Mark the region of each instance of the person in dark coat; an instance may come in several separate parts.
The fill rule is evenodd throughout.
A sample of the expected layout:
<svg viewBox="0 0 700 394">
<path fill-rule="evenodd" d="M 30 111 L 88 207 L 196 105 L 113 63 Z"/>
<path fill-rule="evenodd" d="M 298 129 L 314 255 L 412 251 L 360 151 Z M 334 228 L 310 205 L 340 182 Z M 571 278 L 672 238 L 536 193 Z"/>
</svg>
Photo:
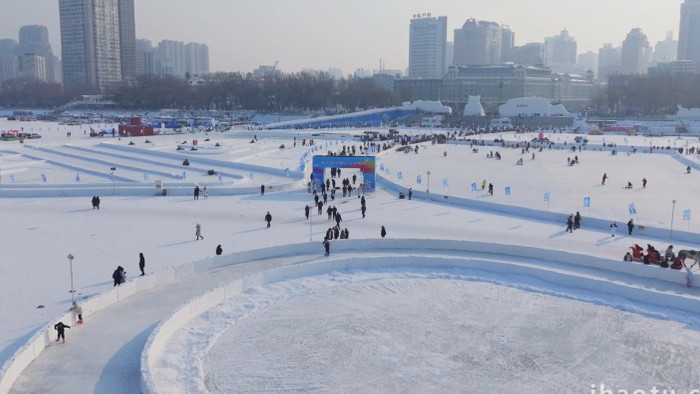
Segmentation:
<svg viewBox="0 0 700 394">
<path fill-rule="evenodd" d="M 335 218 L 335 220 L 338 227 L 340 223 L 342 221 L 342 217 L 341 217 L 340 213 L 336 213 Z"/>
<path fill-rule="evenodd" d="M 267 223 L 267 227 L 268 229 L 271 225 L 272 216 L 270 215 L 269 210 L 265 216 L 265 220 Z"/>
<path fill-rule="evenodd" d="M 631 235 L 634 228 L 634 226 L 633 219 L 630 219 L 627 224 L 628 230 L 628 234 Z"/>
<path fill-rule="evenodd" d="M 93 196 L 91 201 L 92 205 L 93 210 L 94 209 L 97 209 L 97 196 Z"/>
<path fill-rule="evenodd" d="M 197 185 L 194 189 L 194 199 L 199 199 L 200 189 Z"/>
<path fill-rule="evenodd" d="M 580 224 L 581 218 L 580 212 L 577 211 L 574 217 L 574 229 L 576 229 L 580 228 Z"/>
<path fill-rule="evenodd" d="M 573 232 L 573 228 L 574 222 L 573 215 L 569 215 L 567 219 L 567 226 L 565 232 L 569 232 L 571 233 Z"/>
<path fill-rule="evenodd" d="M 339 226 L 335 226 L 333 229 L 333 237 L 334 239 L 338 239 L 340 234 Z"/>
<path fill-rule="evenodd" d="M 318 207 L 318 215 L 322 215 L 323 211 L 323 206 L 325 204 L 321 201 L 319 201 L 317 205 Z"/>
<path fill-rule="evenodd" d="M 141 272 L 141 276 L 144 276 L 145 274 L 144 270 L 145 266 L 145 258 L 143 254 L 144 253 L 139 253 L 139 268 Z"/>
<path fill-rule="evenodd" d="M 305 208 L 305 216 L 308 221 L 309 218 L 310 209 L 309 205 L 306 205 Z"/>
<path fill-rule="evenodd" d="M 94 197 L 96 198 L 96 209 L 99 210 L 100 208 L 100 197 L 98 196 Z"/>
<path fill-rule="evenodd" d="M 216 255 L 221 255 L 222 253 L 222 246 L 219 244 L 216 248 L 216 252 L 215 250 Z"/>
<path fill-rule="evenodd" d="M 324 237 L 323 243 L 322 243 L 324 247 L 325 251 L 325 256 L 329 256 L 330 252 L 330 243 L 327 237 L 325 239 Z"/>
<path fill-rule="evenodd" d="M 114 281 L 114 286 L 118 286 L 121 284 L 125 283 L 126 277 L 126 272 L 123 267 L 119 266 L 118 266 L 116 270 L 113 273 L 112 277 Z"/>
<path fill-rule="evenodd" d="M 488 193 L 491 195 L 493 195 L 493 185 L 490 183 L 489 182 L 488 189 Z"/>
<path fill-rule="evenodd" d="M 366 205 L 362 205 L 361 208 L 362 217 L 365 218 L 366 209 Z"/>
<path fill-rule="evenodd" d="M 263 183 L 260 187 L 261 195 L 261 196 L 264 195 L 265 189 L 265 187 Z"/>
<path fill-rule="evenodd" d="M 384 226 L 381 226 L 381 230 L 380 234 L 383 239 L 386 235 L 386 230 Z"/>
<path fill-rule="evenodd" d="M 71 327 L 61 322 L 59 322 L 54 325 L 54 328 L 57 332 L 57 337 L 56 342 L 59 342 L 61 339 L 65 344 L 65 328 L 66 328 L 70 329 Z"/>
<path fill-rule="evenodd" d="M 408 199 L 411 200 L 412 198 L 412 193 L 413 195 L 412 188 L 409 188 L 408 193 Z"/>
<path fill-rule="evenodd" d="M 366 201 L 364 195 L 361 198 L 361 204 L 363 207 L 366 203 Z"/>
<path fill-rule="evenodd" d="M 646 188 L 647 180 L 646 178 L 643 178 L 642 181 L 643 188 Z"/>
</svg>

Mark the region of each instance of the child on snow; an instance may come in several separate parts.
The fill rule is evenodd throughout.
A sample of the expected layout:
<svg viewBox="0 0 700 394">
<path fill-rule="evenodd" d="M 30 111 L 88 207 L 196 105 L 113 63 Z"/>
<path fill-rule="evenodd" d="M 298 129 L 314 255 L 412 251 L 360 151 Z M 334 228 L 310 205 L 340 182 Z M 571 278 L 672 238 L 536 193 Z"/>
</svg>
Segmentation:
<svg viewBox="0 0 700 394">
<path fill-rule="evenodd" d="M 70 329 L 71 327 L 61 322 L 59 322 L 54 325 L 54 328 L 57 332 L 57 337 L 56 342 L 59 342 L 61 339 L 65 344 L 65 328 L 69 328 Z"/>
<path fill-rule="evenodd" d="M 82 307 L 77 301 L 73 301 L 73 305 L 71 309 L 73 310 L 73 311 L 77 316 L 78 317 L 77 324 L 81 324 L 83 323 L 82 314 Z"/>
</svg>

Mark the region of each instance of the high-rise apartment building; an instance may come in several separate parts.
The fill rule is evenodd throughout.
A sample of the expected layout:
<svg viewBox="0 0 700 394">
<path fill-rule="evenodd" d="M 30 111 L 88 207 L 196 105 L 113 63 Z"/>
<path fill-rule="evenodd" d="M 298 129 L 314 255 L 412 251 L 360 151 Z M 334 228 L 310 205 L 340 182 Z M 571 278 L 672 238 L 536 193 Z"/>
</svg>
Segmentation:
<svg viewBox="0 0 700 394">
<path fill-rule="evenodd" d="M 127 68 L 127 72 L 135 72 L 135 57 L 130 55 L 135 53 L 135 42 L 129 37 L 135 37 L 135 26 L 133 18 L 133 0 L 59 0 L 64 85 L 95 90 L 103 92 L 112 90 L 128 75 L 124 73 L 123 65 Z"/>
<path fill-rule="evenodd" d="M 650 55 L 650 48 L 648 40 L 645 34 L 638 28 L 634 28 L 628 34 L 622 45 L 621 58 L 621 72 L 624 74 L 646 74 Z"/>
<path fill-rule="evenodd" d="M 142 75 L 152 75 L 157 73 L 155 61 L 155 48 L 153 48 L 151 41 L 146 39 L 138 39 L 134 42 L 136 43 L 135 58 L 135 72 L 137 76 Z"/>
<path fill-rule="evenodd" d="M 501 64 L 502 48 L 502 29 L 496 22 L 478 21 L 474 19 L 469 19 L 463 24 L 462 28 L 454 30 L 454 65 L 486 65 Z"/>
<path fill-rule="evenodd" d="M 441 16 L 436 18 L 427 13 L 414 16 L 410 23 L 409 42 L 409 78 L 441 79 L 446 71 L 447 16 Z"/>
<path fill-rule="evenodd" d="M 189 43 L 185 45 L 185 71 L 191 75 L 200 75 L 209 73 L 209 57 L 208 46 L 204 44 L 194 43 Z"/>
<path fill-rule="evenodd" d="M 185 45 L 183 41 L 163 40 L 158 45 L 156 53 L 156 66 L 158 75 L 185 76 L 186 71 L 185 56 Z"/>
<path fill-rule="evenodd" d="M 677 57 L 678 60 L 691 60 L 700 64 L 700 0 L 687 0 L 681 5 L 680 22 Z"/>
</svg>

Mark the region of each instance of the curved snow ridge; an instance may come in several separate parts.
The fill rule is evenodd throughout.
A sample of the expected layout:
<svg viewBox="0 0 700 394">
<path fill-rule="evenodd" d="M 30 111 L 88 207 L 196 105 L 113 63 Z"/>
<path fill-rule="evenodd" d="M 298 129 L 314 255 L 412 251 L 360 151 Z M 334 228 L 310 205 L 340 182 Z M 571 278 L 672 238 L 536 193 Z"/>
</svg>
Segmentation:
<svg viewBox="0 0 700 394">
<path fill-rule="evenodd" d="M 238 279 L 191 301 L 160 323 L 148 339 L 141 357 L 142 389 L 144 393 L 167 392 L 206 392 L 203 363 L 207 353 L 220 335 L 238 321 L 285 300 L 314 294 L 314 289 L 303 283 L 310 277 L 323 277 L 322 282 L 336 287 L 352 282 L 353 272 L 361 271 L 390 277 L 446 279 L 485 282 L 531 292 L 610 307 L 651 318 L 676 321 L 694 327 L 699 327 L 700 297 L 679 291 L 673 292 L 674 287 L 665 288 L 654 281 L 623 274 L 616 275 L 609 272 L 588 272 L 580 267 L 555 262 L 511 261 L 512 256 L 492 255 L 486 258 L 477 256 L 403 255 L 399 251 L 393 256 L 364 256 L 352 258 L 325 259 L 273 269 Z M 233 302 L 236 308 L 221 307 Z M 256 298 L 256 294 L 267 294 Z"/>
</svg>

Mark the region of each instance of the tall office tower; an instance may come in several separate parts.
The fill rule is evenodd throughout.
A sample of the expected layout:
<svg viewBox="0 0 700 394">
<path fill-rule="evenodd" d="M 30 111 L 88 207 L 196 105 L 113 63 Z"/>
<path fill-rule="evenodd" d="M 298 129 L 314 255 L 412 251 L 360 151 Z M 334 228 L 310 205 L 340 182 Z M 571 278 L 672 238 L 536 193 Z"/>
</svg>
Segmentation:
<svg viewBox="0 0 700 394">
<path fill-rule="evenodd" d="M 119 4 L 119 21 L 120 43 L 122 78 L 127 79 L 136 75 L 135 54 L 135 27 L 134 4 L 134 0 L 118 0 Z"/>
<path fill-rule="evenodd" d="M 654 49 L 652 56 L 652 62 L 656 64 L 661 63 L 668 63 L 676 60 L 677 57 L 678 41 L 673 39 L 673 31 L 668 31 L 666 37 L 665 41 L 659 41 L 655 44 Z"/>
<path fill-rule="evenodd" d="M 561 31 L 560 36 L 555 36 L 552 42 L 552 56 L 551 58 L 552 64 L 576 64 L 577 58 L 577 43 L 575 39 L 569 35 L 568 31 L 565 29 Z"/>
<path fill-rule="evenodd" d="M 622 45 L 621 58 L 621 72 L 624 74 L 646 74 L 650 53 L 650 47 L 646 35 L 638 28 L 634 28 L 628 34 Z"/>
<path fill-rule="evenodd" d="M 512 52 L 514 47 L 515 39 L 515 33 L 507 26 L 501 26 L 501 61 L 504 62 L 508 61 L 512 62 Z"/>
<path fill-rule="evenodd" d="M 64 85 L 69 86 L 106 92 L 114 89 L 123 78 L 122 67 L 122 36 L 128 37 L 134 34 L 121 31 L 133 28 L 133 21 L 129 21 L 128 12 L 121 12 L 129 8 L 129 1 L 133 11 L 133 0 L 59 0 Z M 123 53 L 128 53 L 129 49 L 125 49 Z M 119 20 L 122 14 L 124 20 Z"/>
<path fill-rule="evenodd" d="M 496 22 L 478 21 L 474 19 L 468 19 L 464 24 L 461 29 L 454 29 L 454 65 L 490 65 L 502 63 L 501 55 L 502 47 L 502 30 Z"/>
<path fill-rule="evenodd" d="M 598 71 L 597 75 L 599 80 L 607 80 L 608 77 L 613 74 L 619 73 L 621 68 L 621 53 L 620 48 L 614 47 L 609 43 L 607 43 L 599 49 L 598 56 Z"/>
<path fill-rule="evenodd" d="M 700 64 L 700 0 L 686 0 L 681 6 L 680 24 L 677 55 L 677 60 L 691 60 Z"/>
<path fill-rule="evenodd" d="M 409 78 L 442 79 L 446 70 L 447 16 L 441 16 L 436 18 L 428 14 L 422 14 L 414 15 L 410 23 L 409 42 Z"/>
<path fill-rule="evenodd" d="M 53 83 L 57 83 L 61 81 L 60 61 L 53 53 L 49 40 L 49 36 L 47 27 L 39 25 L 30 25 L 28 26 L 22 26 L 19 31 L 19 43 L 16 47 L 15 52 L 19 59 L 20 70 L 22 75 L 28 77 L 37 79 Z M 35 56 L 43 57 L 43 61 L 31 58 Z M 21 58 L 26 56 L 26 60 Z M 27 69 L 23 69 L 26 65 Z"/>
<path fill-rule="evenodd" d="M 185 47 L 184 42 L 168 40 L 163 40 L 158 44 L 158 48 L 156 52 L 156 64 L 157 74 L 162 76 L 166 75 L 173 76 L 184 77 L 186 72 L 185 55 Z"/>
<path fill-rule="evenodd" d="M 185 71 L 191 75 L 198 75 L 207 74 L 209 71 L 209 52 L 207 44 L 189 43 L 185 45 Z"/>
</svg>

